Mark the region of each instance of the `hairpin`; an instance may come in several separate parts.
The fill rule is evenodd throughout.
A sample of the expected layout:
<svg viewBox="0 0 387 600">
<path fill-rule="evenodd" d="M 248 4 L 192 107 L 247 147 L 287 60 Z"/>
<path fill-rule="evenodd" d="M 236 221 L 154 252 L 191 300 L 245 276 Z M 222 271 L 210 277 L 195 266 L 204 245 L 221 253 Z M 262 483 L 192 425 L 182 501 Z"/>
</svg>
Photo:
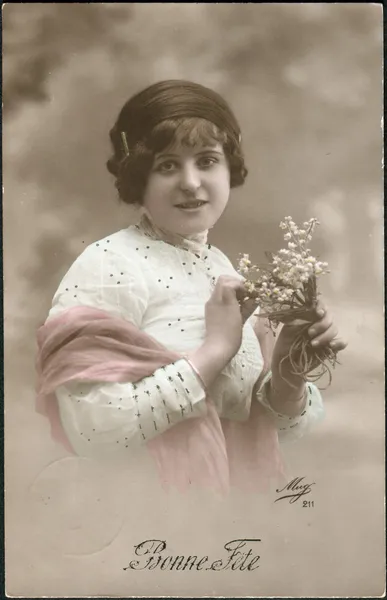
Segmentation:
<svg viewBox="0 0 387 600">
<path fill-rule="evenodd" d="M 130 154 L 128 145 L 127 141 L 126 134 L 125 132 L 121 132 L 121 136 L 124 148 L 125 154 L 127 156 L 131 155 Z"/>
</svg>

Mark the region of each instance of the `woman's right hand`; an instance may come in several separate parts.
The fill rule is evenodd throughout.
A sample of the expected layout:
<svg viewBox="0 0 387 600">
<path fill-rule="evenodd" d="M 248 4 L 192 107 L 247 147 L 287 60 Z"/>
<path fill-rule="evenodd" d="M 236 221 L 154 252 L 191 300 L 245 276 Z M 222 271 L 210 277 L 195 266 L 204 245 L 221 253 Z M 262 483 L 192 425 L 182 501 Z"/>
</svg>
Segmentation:
<svg viewBox="0 0 387 600">
<path fill-rule="evenodd" d="M 217 281 L 213 292 L 205 306 L 205 314 L 206 334 L 203 344 L 188 356 L 194 366 L 206 388 L 212 384 L 220 373 L 235 355 L 241 346 L 243 324 L 256 308 L 256 304 L 253 300 L 243 301 L 246 295 L 242 280 L 232 276 L 222 275 Z"/>
<path fill-rule="evenodd" d="M 205 306 L 205 311 L 206 333 L 205 342 L 223 353 L 231 359 L 239 350 L 242 340 L 242 331 L 244 323 L 254 310 L 257 305 L 252 301 L 243 302 L 246 292 L 243 285 L 243 280 L 236 277 L 226 275 L 222 275 L 218 279 L 212 294 Z"/>
</svg>

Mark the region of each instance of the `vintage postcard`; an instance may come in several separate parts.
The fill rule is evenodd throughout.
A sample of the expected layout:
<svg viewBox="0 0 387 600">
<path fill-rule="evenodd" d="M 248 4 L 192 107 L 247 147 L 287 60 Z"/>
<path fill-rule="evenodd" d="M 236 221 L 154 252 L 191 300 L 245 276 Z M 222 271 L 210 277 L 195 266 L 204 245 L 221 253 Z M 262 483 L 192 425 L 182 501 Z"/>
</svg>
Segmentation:
<svg viewBox="0 0 387 600">
<path fill-rule="evenodd" d="M 382 7 L 377 4 L 314 3 L 232 4 L 179 3 L 3 4 L 3 134 L 5 358 L 5 593 L 11 597 L 382 597 L 385 592 L 385 525 L 384 404 Z"/>
</svg>

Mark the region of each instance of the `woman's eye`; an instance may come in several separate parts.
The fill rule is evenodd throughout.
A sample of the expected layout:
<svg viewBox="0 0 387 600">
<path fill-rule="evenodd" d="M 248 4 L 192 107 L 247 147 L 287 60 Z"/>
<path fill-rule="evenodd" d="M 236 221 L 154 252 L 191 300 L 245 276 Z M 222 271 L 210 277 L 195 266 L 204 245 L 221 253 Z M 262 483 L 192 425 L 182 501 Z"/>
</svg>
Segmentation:
<svg viewBox="0 0 387 600">
<path fill-rule="evenodd" d="M 218 162 L 216 158 L 212 157 L 202 157 L 199 161 L 199 166 L 203 168 L 208 168 L 212 166 Z"/>
<path fill-rule="evenodd" d="M 173 171 L 176 167 L 177 166 L 175 162 L 171 161 L 165 161 L 167 162 L 160 163 L 156 168 L 157 171 L 164 173 Z"/>
</svg>

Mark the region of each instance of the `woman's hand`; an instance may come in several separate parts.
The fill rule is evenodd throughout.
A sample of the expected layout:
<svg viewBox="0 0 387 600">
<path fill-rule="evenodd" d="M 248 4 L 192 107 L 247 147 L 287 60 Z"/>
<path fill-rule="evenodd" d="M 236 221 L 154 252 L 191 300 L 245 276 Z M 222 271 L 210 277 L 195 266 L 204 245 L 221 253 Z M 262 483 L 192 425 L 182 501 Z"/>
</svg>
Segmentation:
<svg viewBox="0 0 387 600">
<path fill-rule="evenodd" d="M 338 337 L 338 328 L 334 322 L 332 314 L 326 307 L 324 303 L 319 298 L 315 310 L 317 319 L 310 327 L 308 330 L 309 335 L 311 339 L 311 345 L 316 348 L 327 346 L 330 346 L 334 352 L 342 351 L 349 345 L 342 339 Z"/>
<path fill-rule="evenodd" d="M 311 317 L 316 319 L 307 330 L 311 341 L 311 345 L 317 349 L 329 346 L 335 353 L 344 350 L 348 343 L 338 337 L 338 329 L 335 323 L 332 315 L 320 298 L 317 302 L 314 313 Z M 279 366 L 282 360 L 281 373 L 289 380 L 299 381 L 299 376 L 296 377 L 291 375 L 291 370 L 290 361 L 286 360 L 289 351 L 292 344 L 302 328 L 305 327 L 305 322 L 297 320 L 283 326 L 274 347 L 272 362 L 272 373 L 279 373 Z M 317 361 L 311 364 L 309 372 L 313 371 L 320 363 Z"/>
<path fill-rule="evenodd" d="M 204 342 L 199 348 L 188 355 L 189 359 L 194 366 L 206 388 L 212 384 L 224 368 L 238 351 L 242 341 L 242 331 L 244 323 L 256 308 L 256 302 L 248 300 L 244 302 L 246 294 L 242 280 L 232 276 L 222 275 L 218 279 L 213 292 L 205 306 L 205 313 L 206 333 Z"/>
<path fill-rule="evenodd" d="M 274 345 L 271 363 L 272 376 L 271 381 L 271 406 L 278 412 L 293 417 L 298 415 L 304 409 L 305 401 L 304 393 L 305 389 L 304 378 L 300 375 L 294 374 L 291 364 L 288 358 L 289 351 L 295 339 L 305 327 L 305 321 L 297 320 L 283 326 L 277 340 Z M 338 336 L 338 329 L 334 322 L 332 315 L 323 302 L 319 299 L 311 318 L 315 320 L 308 328 L 309 338 L 314 342 L 313 347 L 320 348 L 328 346 L 335 352 L 343 350 L 348 344 Z M 318 360 L 312 362 L 308 372 L 314 371 L 320 364 Z"/>
<path fill-rule="evenodd" d="M 223 275 L 218 278 L 213 292 L 205 307 L 206 335 L 206 341 L 215 345 L 222 347 L 230 359 L 238 352 L 242 341 L 242 331 L 244 323 L 256 308 L 256 304 L 254 300 L 243 301 L 246 294 L 243 284 L 243 280 L 227 275 Z"/>
</svg>

